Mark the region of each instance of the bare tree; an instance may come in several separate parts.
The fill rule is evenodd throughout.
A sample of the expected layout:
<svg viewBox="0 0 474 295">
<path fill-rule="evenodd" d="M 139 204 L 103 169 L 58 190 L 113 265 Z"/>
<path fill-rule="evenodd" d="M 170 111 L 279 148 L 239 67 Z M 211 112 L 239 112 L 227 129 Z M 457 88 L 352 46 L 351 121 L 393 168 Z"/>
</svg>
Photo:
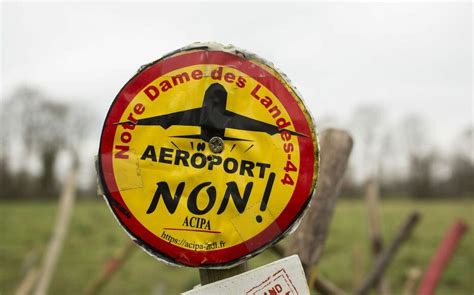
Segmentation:
<svg viewBox="0 0 474 295">
<path fill-rule="evenodd" d="M 425 123 L 422 117 L 418 114 L 409 114 L 402 119 L 401 124 L 401 134 L 400 138 L 407 151 L 409 157 L 416 155 L 420 156 L 429 152 L 430 142 L 428 126 Z"/>
<path fill-rule="evenodd" d="M 359 143 L 355 146 L 355 150 L 358 155 L 356 157 L 359 162 L 356 167 L 359 174 L 365 175 L 365 180 L 375 177 L 378 173 L 378 157 L 380 146 L 380 141 L 383 135 L 383 110 L 380 106 L 374 105 L 362 105 L 355 110 L 352 116 L 349 128 L 355 136 L 355 142 Z"/>
<path fill-rule="evenodd" d="M 436 153 L 431 153 L 427 155 L 410 155 L 410 170 L 408 184 L 411 193 L 413 197 L 420 198 L 428 198 L 433 197 L 435 192 L 434 189 L 435 184 L 434 181 L 434 166 L 438 159 Z"/>
<path fill-rule="evenodd" d="M 429 139 L 429 130 L 422 117 L 416 114 L 410 114 L 403 119 L 401 124 L 402 128 L 401 136 L 400 138 L 406 150 L 406 157 L 408 164 L 408 174 L 407 182 L 409 190 L 413 197 L 422 197 L 420 198 L 432 197 L 434 192 L 434 168 L 435 164 L 438 160 L 437 154 L 433 152 Z"/>
<path fill-rule="evenodd" d="M 60 152 L 66 150 L 77 166 L 79 155 L 78 150 L 90 133 L 91 121 L 91 115 L 82 106 L 67 104 L 49 99 L 40 92 L 35 89 L 27 87 L 20 87 L 2 104 L 1 114 L 5 123 L 1 128 L 6 139 L 2 144 L 0 154 L 1 174 L 8 174 L 7 178 L 12 176 L 7 166 L 7 159 L 13 158 L 17 161 L 25 161 L 30 154 L 38 158 L 41 163 L 41 173 L 37 189 L 35 193 L 50 197 L 57 195 L 57 180 L 55 174 L 55 165 Z M 17 178 L 21 176 L 23 183 L 29 179 L 26 167 Z M 19 184 L 16 190 L 17 194 L 21 188 L 27 187 L 32 184 L 24 183 L 23 185 Z M 19 154 L 21 144 L 28 155 Z M 18 154 L 12 155 L 7 155 L 7 150 Z M 28 166 L 24 162 L 23 167 Z"/>
<path fill-rule="evenodd" d="M 466 195 L 474 195 L 474 181 L 473 183 L 474 175 L 474 127 L 470 126 L 463 131 L 455 140 L 456 144 L 454 145 L 455 149 L 454 154 L 450 160 L 451 171 L 451 175 L 448 181 L 448 185 L 451 189 L 453 195 L 459 196 Z"/>
</svg>

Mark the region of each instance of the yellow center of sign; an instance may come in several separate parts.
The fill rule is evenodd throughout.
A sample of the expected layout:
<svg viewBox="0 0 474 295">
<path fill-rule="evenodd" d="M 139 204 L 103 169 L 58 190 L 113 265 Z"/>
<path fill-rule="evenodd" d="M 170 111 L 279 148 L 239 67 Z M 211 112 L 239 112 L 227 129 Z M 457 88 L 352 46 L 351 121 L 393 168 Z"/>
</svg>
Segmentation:
<svg viewBox="0 0 474 295">
<path fill-rule="evenodd" d="M 119 122 L 114 139 L 113 169 L 118 188 L 129 210 L 144 227 L 163 240 L 179 247 L 199 251 L 223 249 L 245 242 L 260 233 L 275 221 L 288 204 L 297 182 L 300 164 L 298 138 L 290 132 L 263 132 L 249 123 L 241 128 L 226 127 L 220 136 L 224 143 L 223 151 L 217 154 L 211 150 L 208 142 L 202 139 L 202 134 L 208 132 L 211 136 L 215 125 L 225 126 L 233 114 L 270 125 L 290 131 L 295 130 L 288 113 L 275 95 L 252 78 L 235 69 L 217 65 L 196 65 L 170 72 L 149 84 L 132 99 Z M 228 99 L 222 101 L 204 101 L 208 89 L 216 89 Z M 219 112 L 205 113 L 213 105 L 227 115 L 219 117 Z M 199 110 L 203 115 L 190 120 L 192 110 Z M 160 118 L 170 114 L 170 124 L 152 118 Z M 182 119 L 182 125 L 176 122 Z"/>
</svg>

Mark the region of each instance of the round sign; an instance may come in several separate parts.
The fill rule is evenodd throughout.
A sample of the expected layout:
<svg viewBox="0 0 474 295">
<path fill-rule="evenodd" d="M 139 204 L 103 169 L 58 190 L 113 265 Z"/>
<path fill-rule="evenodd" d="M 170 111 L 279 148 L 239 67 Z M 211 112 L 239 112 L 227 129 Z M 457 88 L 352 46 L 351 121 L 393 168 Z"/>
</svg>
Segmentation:
<svg viewBox="0 0 474 295">
<path fill-rule="evenodd" d="M 214 44 L 198 44 L 181 49 L 143 67 L 120 91 L 109 110 L 102 131 L 99 155 L 99 170 L 106 200 L 120 223 L 139 245 L 154 256 L 170 263 L 195 267 L 216 267 L 231 266 L 257 254 L 287 235 L 298 222 L 312 197 L 318 170 L 318 144 L 313 122 L 301 99 L 287 79 L 267 62 L 247 52 Z"/>
</svg>

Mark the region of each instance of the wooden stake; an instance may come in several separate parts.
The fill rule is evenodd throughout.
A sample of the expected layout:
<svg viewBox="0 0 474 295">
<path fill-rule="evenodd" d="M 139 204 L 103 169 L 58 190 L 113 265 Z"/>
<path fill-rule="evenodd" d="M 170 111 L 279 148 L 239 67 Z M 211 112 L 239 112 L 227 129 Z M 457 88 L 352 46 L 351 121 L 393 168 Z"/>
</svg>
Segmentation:
<svg viewBox="0 0 474 295">
<path fill-rule="evenodd" d="M 392 260 L 395 255 L 398 251 L 403 242 L 407 239 L 413 229 L 418 222 L 420 218 L 419 213 L 415 212 L 410 215 L 400 229 L 398 233 L 388 248 L 384 249 L 382 253 L 379 255 L 371 272 L 362 285 L 355 293 L 359 295 L 366 294 L 379 282 Z"/>
<path fill-rule="evenodd" d="M 320 170 L 316 194 L 312 201 L 310 210 L 305 217 L 297 230 L 293 235 L 290 243 L 286 250 L 286 256 L 298 254 L 302 262 L 308 281 L 311 277 L 311 268 L 318 263 L 323 251 L 333 214 L 339 189 L 341 185 L 344 173 L 346 169 L 353 142 L 351 136 L 345 131 L 333 129 L 329 129 L 321 133 L 320 140 Z"/>
<path fill-rule="evenodd" d="M 433 257 L 427 270 L 422 279 L 418 293 L 420 295 L 430 295 L 435 293 L 436 287 L 440 279 L 443 272 L 446 267 L 463 235 L 467 232 L 468 226 L 463 220 L 457 220 L 451 227 L 446 234 Z"/>
<path fill-rule="evenodd" d="M 247 262 L 244 262 L 234 267 L 227 269 L 200 269 L 199 272 L 201 283 L 201 285 L 206 285 L 227 278 L 246 272 L 248 270 L 248 266 Z"/>
<path fill-rule="evenodd" d="M 368 222 L 369 234 L 371 241 L 371 246 L 374 259 L 377 259 L 378 255 L 382 252 L 383 248 L 383 241 L 380 218 L 380 211 L 379 207 L 380 191 L 378 183 L 375 179 L 370 179 L 367 183 L 366 187 L 366 191 L 365 198 L 368 214 Z M 378 294 L 383 295 L 389 295 L 390 293 L 388 281 L 387 279 L 382 277 L 377 286 Z"/>
<path fill-rule="evenodd" d="M 408 271 L 407 278 L 404 285 L 403 295 L 415 295 L 416 287 L 418 281 L 421 276 L 421 271 L 419 268 L 415 267 L 413 268 L 412 268 Z"/>
<path fill-rule="evenodd" d="M 377 257 L 383 248 L 383 244 L 382 233 L 380 224 L 379 203 L 379 188 L 377 183 L 372 179 L 367 182 L 366 189 L 365 199 L 367 208 L 368 222 L 369 234 L 371 241 L 371 246 L 374 257 Z"/>
<path fill-rule="evenodd" d="M 26 256 L 24 260 L 22 268 L 24 275 L 23 279 L 16 291 L 14 295 L 28 295 L 34 287 L 38 279 L 40 274 L 39 269 L 37 265 L 38 256 L 36 251 L 32 250 Z"/>
<path fill-rule="evenodd" d="M 33 266 L 27 272 L 23 280 L 18 288 L 15 293 L 15 295 L 28 295 L 34 287 L 40 275 L 39 269 L 38 268 Z"/>
<path fill-rule="evenodd" d="M 53 234 L 50 240 L 41 270 L 41 274 L 35 294 L 36 295 L 46 295 L 57 264 L 58 259 L 61 252 L 68 228 L 70 218 L 74 203 L 76 183 L 76 166 L 73 166 L 67 179 L 60 197 L 57 217 Z"/>
</svg>

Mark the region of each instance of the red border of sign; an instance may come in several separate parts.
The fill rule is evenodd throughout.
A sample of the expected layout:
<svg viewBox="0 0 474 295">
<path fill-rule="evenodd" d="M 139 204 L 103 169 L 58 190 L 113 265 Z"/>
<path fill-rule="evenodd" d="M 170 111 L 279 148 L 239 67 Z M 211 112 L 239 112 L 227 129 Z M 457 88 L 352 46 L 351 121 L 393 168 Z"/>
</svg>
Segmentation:
<svg viewBox="0 0 474 295">
<path fill-rule="evenodd" d="M 120 91 L 110 108 L 103 127 L 99 151 L 99 171 L 106 198 L 115 215 L 127 232 L 137 239 L 137 242 L 153 254 L 168 261 L 194 267 L 222 266 L 231 264 L 246 256 L 259 252 L 258 250 L 281 239 L 291 226 L 299 219 L 312 196 L 316 148 L 313 130 L 309 125 L 313 123 L 302 111 L 297 101 L 280 80 L 258 65 L 237 55 L 226 52 L 197 49 L 189 52 L 184 52 L 158 61 L 133 77 Z M 114 123 L 120 120 L 122 114 L 133 99 L 144 87 L 162 75 L 177 69 L 198 64 L 212 64 L 233 67 L 253 78 L 266 87 L 281 101 L 292 119 L 296 131 L 311 137 L 298 137 L 300 152 L 300 166 L 298 178 L 294 192 L 286 207 L 273 223 L 256 236 L 240 244 L 224 249 L 209 251 L 194 251 L 175 246 L 161 239 L 144 227 L 129 211 L 121 195 L 118 191 L 113 172 L 112 156 L 113 152 L 113 142 L 117 127 Z"/>
</svg>

